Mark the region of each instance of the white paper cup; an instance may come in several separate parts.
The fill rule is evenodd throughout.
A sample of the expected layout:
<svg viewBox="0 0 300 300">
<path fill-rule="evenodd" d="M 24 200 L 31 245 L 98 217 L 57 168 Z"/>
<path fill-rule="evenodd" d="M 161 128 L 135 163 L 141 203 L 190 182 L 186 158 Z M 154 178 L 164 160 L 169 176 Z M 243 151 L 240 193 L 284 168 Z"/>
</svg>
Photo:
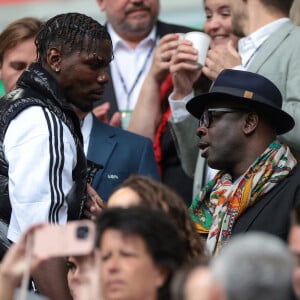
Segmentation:
<svg viewBox="0 0 300 300">
<path fill-rule="evenodd" d="M 203 32 L 187 32 L 189 33 L 181 34 L 179 39 L 183 39 L 191 41 L 193 43 L 193 47 L 197 49 L 198 51 L 198 58 L 197 62 L 200 67 L 202 67 L 205 65 L 205 61 L 209 47 L 211 39 L 211 37 L 205 33 Z"/>
</svg>

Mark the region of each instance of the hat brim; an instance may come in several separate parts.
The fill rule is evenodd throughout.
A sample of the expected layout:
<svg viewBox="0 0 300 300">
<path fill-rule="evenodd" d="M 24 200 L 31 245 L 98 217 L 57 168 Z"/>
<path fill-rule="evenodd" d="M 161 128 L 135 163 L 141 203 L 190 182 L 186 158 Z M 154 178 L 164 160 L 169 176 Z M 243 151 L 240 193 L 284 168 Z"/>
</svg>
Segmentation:
<svg viewBox="0 0 300 300">
<path fill-rule="evenodd" d="M 283 134 L 291 130 L 295 126 L 295 122 L 293 118 L 287 113 L 277 108 L 267 104 L 249 100 L 248 104 L 244 101 L 248 101 L 246 98 L 240 97 L 219 92 L 213 92 L 209 93 L 202 94 L 193 98 L 186 104 L 187 111 L 199 120 L 205 109 L 209 103 L 217 102 L 219 100 L 229 100 L 234 104 L 236 103 L 237 107 L 241 107 L 246 105 L 249 109 L 254 109 L 265 113 L 269 115 L 269 119 L 276 128 L 276 133 L 279 135 Z"/>
</svg>

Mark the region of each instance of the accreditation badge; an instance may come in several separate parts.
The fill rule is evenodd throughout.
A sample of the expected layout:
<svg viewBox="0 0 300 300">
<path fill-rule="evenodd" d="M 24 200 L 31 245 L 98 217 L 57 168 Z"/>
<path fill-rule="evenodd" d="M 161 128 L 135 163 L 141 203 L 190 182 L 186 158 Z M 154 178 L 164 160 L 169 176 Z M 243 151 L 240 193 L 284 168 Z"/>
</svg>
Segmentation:
<svg viewBox="0 0 300 300">
<path fill-rule="evenodd" d="M 132 112 L 132 110 L 121 110 L 121 125 L 122 129 L 127 130 L 129 125 L 130 120 Z"/>
</svg>

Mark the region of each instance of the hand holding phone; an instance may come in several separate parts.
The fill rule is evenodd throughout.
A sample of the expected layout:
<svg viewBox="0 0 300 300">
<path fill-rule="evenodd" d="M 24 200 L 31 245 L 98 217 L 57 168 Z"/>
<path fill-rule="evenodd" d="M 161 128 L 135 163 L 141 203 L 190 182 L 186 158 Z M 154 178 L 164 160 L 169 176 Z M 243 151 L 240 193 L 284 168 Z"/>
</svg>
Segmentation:
<svg viewBox="0 0 300 300">
<path fill-rule="evenodd" d="M 33 253 L 39 257 L 54 257 L 76 255 L 85 255 L 91 253 L 94 248 L 95 238 L 95 226 L 94 222 L 87 220 L 82 220 L 76 221 L 69 222 L 65 225 L 49 224 L 37 229 L 33 234 Z"/>
</svg>

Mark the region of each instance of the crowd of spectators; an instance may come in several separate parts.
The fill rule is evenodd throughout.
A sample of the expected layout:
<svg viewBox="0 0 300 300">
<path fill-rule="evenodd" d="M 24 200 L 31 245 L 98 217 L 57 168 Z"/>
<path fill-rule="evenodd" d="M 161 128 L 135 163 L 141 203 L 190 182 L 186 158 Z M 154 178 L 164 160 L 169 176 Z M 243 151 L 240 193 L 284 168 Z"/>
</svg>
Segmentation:
<svg viewBox="0 0 300 300">
<path fill-rule="evenodd" d="M 298 162 L 300 150 L 300 53 L 297 41 L 300 37 L 299 0 L 203 0 L 206 18 L 203 30 L 159 21 L 160 0 L 97 0 L 100 10 L 107 16 L 105 25 L 81 13 L 62 13 L 45 20 L 26 16 L 11 23 L 0 34 L 0 77 L 5 93 L 0 100 L 0 299 L 101 300 L 201 300 L 300 299 L 300 171 Z M 182 38 L 183 33 L 204 31 L 211 39 L 204 66 L 197 65 L 198 53 L 191 41 Z M 40 237 L 44 229 L 47 235 Z"/>
</svg>

